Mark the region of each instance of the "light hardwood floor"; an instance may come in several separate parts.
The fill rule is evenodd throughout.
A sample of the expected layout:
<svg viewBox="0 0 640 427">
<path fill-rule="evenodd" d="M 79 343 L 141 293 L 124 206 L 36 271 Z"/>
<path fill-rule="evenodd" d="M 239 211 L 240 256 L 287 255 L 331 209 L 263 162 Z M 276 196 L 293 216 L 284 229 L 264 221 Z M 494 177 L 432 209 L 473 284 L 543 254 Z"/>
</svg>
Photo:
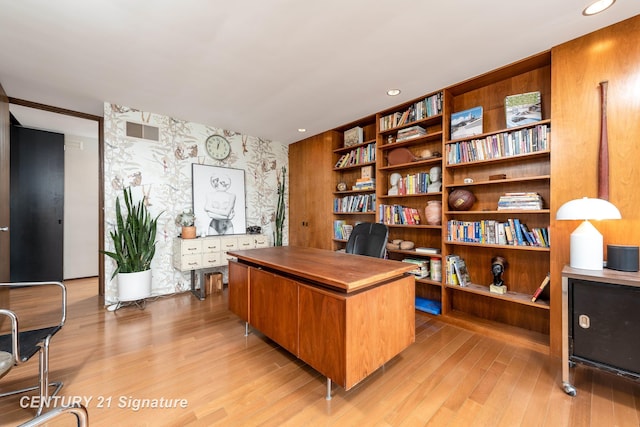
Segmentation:
<svg viewBox="0 0 640 427">
<path fill-rule="evenodd" d="M 334 386 L 332 401 L 324 400 L 326 386 L 324 378 L 256 331 L 244 337 L 244 323 L 226 309 L 226 292 L 199 300 L 187 293 L 149 301 L 145 310 L 129 307 L 108 313 L 96 293 L 96 279 L 68 281 L 69 309 L 67 324 L 51 341 L 50 377 L 65 381 L 61 394 L 68 399 L 79 397 L 92 399 L 87 406 L 92 426 L 378 426 L 640 426 L 640 383 L 580 366 L 575 371 L 576 398 L 568 397 L 561 389 L 560 360 L 521 346 L 491 338 L 453 326 L 426 315 L 416 313 L 416 343 L 348 392 Z M 0 398 L 0 426 L 12 426 L 33 417 L 33 410 L 20 408 L 20 397 Z M 0 392 L 33 381 L 37 374 L 37 360 L 14 369 L 0 381 Z M 45 306 L 49 297 L 46 293 L 24 297 L 12 295 L 12 307 L 24 307 L 24 313 Z M 160 408 L 136 409 L 137 399 L 186 399 L 186 408 Z"/>
</svg>

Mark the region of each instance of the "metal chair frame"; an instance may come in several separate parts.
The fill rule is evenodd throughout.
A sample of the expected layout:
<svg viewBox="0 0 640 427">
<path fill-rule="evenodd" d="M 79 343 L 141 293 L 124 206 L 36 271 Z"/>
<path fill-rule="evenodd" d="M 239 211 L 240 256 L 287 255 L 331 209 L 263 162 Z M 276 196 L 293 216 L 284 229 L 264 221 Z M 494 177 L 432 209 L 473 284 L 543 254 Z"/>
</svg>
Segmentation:
<svg viewBox="0 0 640 427">
<path fill-rule="evenodd" d="M 39 405 L 36 416 L 40 416 L 44 407 L 51 397 L 56 395 L 63 386 L 63 382 L 49 382 L 49 346 L 51 338 L 62 328 L 66 320 L 67 300 L 66 287 L 62 282 L 30 282 L 0 283 L 0 287 L 24 287 L 57 286 L 61 288 L 61 310 L 59 320 L 56 325 L 45 328 L 21 331 L 19 325 L 19 318 L 13 311 L 6 309 L 0 309 L 0 314 L 8 317 L 11 321 L 11 334 L 0 335 L 0 351 L 12 354 L 13 366 L 18 366 L 28 361 L 35 353 L 39 353 L 39 380 L 37 385 L 7 392 L 0 393 L 0 398 L 20 394 L 31 391 L 38 390 L 39 394 Z M 49 387 L 55 387 L 53 393 L 49 393 Z"/>
</svg>

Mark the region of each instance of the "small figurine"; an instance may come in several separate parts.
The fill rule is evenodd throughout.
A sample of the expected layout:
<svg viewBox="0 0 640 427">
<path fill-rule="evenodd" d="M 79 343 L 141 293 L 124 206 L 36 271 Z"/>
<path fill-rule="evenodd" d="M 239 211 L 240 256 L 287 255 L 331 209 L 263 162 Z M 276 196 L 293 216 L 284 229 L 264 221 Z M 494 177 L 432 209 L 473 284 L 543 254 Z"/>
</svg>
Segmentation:
<svg viewBox="0 0 640 427">
<path fill-rule="evenodd" d="M 500 256 L 496 256 L 491 259 L 492 265 L 491 267 L 493 275 L 493 283 L 490 287 L 490 291 L 497 293 L 505 293 L 506 289 L 502 276 L 504 272 L 506 265 L 506 260 Z"/>
</svg>

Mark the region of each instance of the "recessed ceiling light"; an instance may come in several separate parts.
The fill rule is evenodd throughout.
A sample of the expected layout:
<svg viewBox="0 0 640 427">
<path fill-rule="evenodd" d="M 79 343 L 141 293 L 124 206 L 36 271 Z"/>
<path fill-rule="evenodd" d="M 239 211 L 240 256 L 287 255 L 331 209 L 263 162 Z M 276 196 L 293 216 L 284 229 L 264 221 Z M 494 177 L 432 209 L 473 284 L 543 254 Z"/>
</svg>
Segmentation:
<svg viewBox="0 0 640 427">
<path fill-rule="evenodd" d="M 298 132 L 302 132 L 300 133 L 306 132 L 306 129 L 304 128 L 298 128 Z"/>
<path fill-rule="evenodd" d="M 391 89 L 387 91 L 387 95 L 392 96 L 396 96 L 400 94 L 402 92 L 398 89 Z"/>
<path fill-rule="evenodd" d="M 615 0 L 598 0 L 593 3 L 584 9 L 582 13 L 585 16 L 589 16 L 597 14 L 607 9 L 615 3 Z"/>
</svg>

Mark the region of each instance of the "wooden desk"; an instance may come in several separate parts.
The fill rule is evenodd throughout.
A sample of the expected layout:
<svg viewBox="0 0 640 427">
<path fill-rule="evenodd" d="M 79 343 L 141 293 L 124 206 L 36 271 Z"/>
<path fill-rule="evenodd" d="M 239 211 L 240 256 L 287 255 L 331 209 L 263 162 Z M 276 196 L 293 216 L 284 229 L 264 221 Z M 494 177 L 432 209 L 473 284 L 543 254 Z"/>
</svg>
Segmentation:
<svg viewBox="0 0 640 427">
<path fill-rule="evenodd" d="M 269 248 L 228 252 L 239 260 L 229 262 L 229 306 L 230 310 L 306 363 L 327 377 L 327 399 L 331 398 L 331 381 L 348 390 L 415 341 L 415 278 L 407 273 L 414 267 L 407 263 L 310 248 L 294 247 L 271 247 Z"/>
</svg>

